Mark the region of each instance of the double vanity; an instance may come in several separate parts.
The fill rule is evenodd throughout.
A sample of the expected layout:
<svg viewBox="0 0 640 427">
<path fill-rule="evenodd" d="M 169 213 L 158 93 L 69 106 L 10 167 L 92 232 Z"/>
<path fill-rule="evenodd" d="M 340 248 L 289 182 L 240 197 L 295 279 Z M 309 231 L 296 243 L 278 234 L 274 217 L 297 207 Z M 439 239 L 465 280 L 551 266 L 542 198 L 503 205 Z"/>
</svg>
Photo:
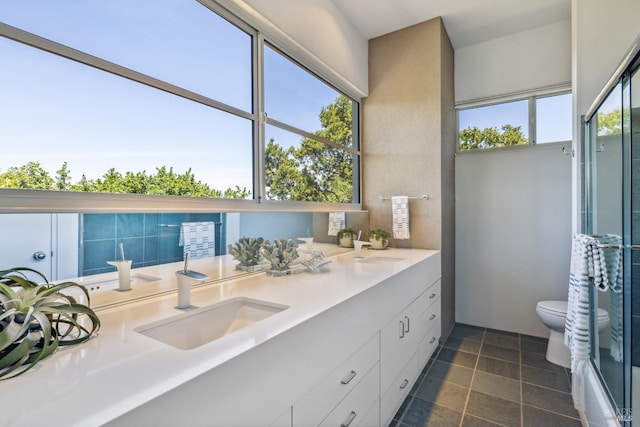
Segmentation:
<svg viewBox="0 0 640 427">
<path fill-rule="evenodd" d="M 2 406 L 10 410 L 13 418 L 0 420 L 0 425 L 61 426 L 193 426 L 309 426 L 314 425 L 387 426 L 438 344 L 440 336 L 440 251 L 390 249 L 383 251 L 363 250 L 364 258 L 354 258 L 353 251 L 333 256 L 326 272 L 307 272 L 280 277 L 257 273 L 193 287 L 190 309 L 177 309 L 177 293 L 170 290 L 150 298 L 141 297 L 125 304 L 108 304 L 97 311 L 103 325 L 98 336 L 84 344 L 59 351 L 22 376 L 0 384 Z M 175 283 L 176 264 L 143 273 Z M 228 256 L 215 260 L 193 260 L 193 269 L 212 275 L 212 263 L 228 263 Z M 92 302 L 115 290 L 107 289 L 92 292 Z"/>
</svg>

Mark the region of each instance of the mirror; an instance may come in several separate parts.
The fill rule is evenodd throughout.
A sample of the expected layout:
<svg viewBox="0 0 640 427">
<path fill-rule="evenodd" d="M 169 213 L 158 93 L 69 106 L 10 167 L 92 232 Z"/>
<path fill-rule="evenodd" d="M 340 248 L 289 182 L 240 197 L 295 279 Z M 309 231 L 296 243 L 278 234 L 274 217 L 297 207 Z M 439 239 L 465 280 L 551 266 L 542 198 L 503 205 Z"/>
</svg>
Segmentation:
<svg viewBox="0 0 640 427">
<path fill-rule="evenodd" d="M 92 307 L 99 308 L 130 301 L 175 290 L 175 271 L 183 267 L 185 244 L 180 238 L 182 223 L 203 222 L 212 224 L 214 239 L 210 246 L 211 253 L 202 258 L 192 257 L 190 268 L 197 271 L 204 270 L 211 278 L 208 283 L 255 273 L 235 269 L 238 263 L 228 254 L 227 245 L 236 242 L 241 236 L 262 237 L 269 240 L 284 238 L 303 243 L 296 238 L 312 236 L 317 247 L 329 256 L 348 251 L 335 245 L 335 236 L 328 236 L 328 213 L 293 212 L 283 213 L 258 212 L 242 213 L 66 213 L 0 214 L 0 227 L 5 233 L 6 244 L 0 249 L 1 269 L 16 267 L 28 267 L 41 272 L 51 281 L 71 280 L 84 284 L 90 292 Z M 107 262 L 119 261 L 123 259 L 131 260 L 131 291 L 118 292 L 118 274 L 115 267 Z M 368 212 L 346 212 L 346 224 L 350 227 L 368 232 Z M 299 252 L 302 259 L 307 255 L 301 245 Z M 43 281 L 34 275 L 32 279 L 38 282 Z"/>
</svg>

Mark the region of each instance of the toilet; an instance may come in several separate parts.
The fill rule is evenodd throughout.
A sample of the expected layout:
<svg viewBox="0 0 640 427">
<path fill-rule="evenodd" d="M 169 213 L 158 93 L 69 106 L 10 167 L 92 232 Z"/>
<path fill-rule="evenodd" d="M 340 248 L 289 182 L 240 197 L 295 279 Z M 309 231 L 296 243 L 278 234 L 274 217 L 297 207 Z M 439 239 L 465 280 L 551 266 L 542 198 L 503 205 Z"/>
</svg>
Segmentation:
<svg viewBox="0 0 640 427">
<path fill-rule="evenodd" d="M 550 362 L 568 368 L 571 366 L 570 355 L 570 350 L 564 343 L 564 335 L 568 301 L 541 301 L 537 303 L 536 310 L 537 314 L 540 319 L 549 329 L 549 338 L 547 346 L 546 359 Z M 608 312 L 605 310 L 598 308 L 598 317 L 597 321 L 599 334 L 608 327 L 610 322 Z"/>
</svg>

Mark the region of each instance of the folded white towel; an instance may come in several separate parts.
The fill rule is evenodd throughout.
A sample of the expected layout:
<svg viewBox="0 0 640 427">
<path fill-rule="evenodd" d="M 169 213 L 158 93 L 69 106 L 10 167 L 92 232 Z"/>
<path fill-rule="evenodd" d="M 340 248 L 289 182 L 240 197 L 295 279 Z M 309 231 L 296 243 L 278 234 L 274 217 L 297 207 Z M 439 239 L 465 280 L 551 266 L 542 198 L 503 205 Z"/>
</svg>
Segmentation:
<svg viewBox="0 0 640 427">
<path fill-rule="evenodd" d="M 571 353 L 571 369 L 574 380 L 572 389 L 574 405 L 577 409 L 584 410 L 584 393 L 585 379 L 588 372 L 590 344 L 589 325 L 589 295 L 590 277 L 595 285 L 599 290 L 608 290 L 608 279 L 603 266 L 604 255 L 601 248 L 598 248 L 598 240 L 593 237 L 582 234 L 573 235 L 568 296 L 567 316 L 565 326 L 565 342 Z"/>
<path fill-rule="evenodd" d="M 179 246 L 183 246 L 183 253 L 189 252 L 192 259 L 211 257 L 215 256 L 215 222 L 186 222 L 181 224 L 179 240 Z"/>
<path fill-rule="evenodd" d="M 345 228 L 345 212 L 331 212 L 329 213 L 328 236 L 337 236 L 338 231 Z"/>
<path fill-rule="evenodd" d="M 409 201 L 408 196 L 392 196 L 392 213 L 393 219 L 392 230 L 394 239 L 410 239 L 409 222 Z"/>
</svg>

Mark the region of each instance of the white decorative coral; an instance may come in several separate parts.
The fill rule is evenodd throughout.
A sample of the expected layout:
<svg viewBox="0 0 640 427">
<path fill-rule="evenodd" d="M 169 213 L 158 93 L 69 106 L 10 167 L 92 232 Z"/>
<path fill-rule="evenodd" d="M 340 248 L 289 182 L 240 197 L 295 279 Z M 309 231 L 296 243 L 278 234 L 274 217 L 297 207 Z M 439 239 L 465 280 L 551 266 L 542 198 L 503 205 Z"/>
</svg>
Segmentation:
<svg viewBox="0 0 640 427">
<path fill-rule="evenodd" d="M 283 271 L 288 269 L 292 261 L 299 257 L 297 250 L 298 245 L 291 240 L 283 239 L 276 239 L 272 245 L 267 239 L 262 247 L 263 256 L 271 263 L 271 269 L 275 271 Z"/>
<path fill-rule="evenodd" d="M 240 261 L 239 266 L 245 267 L 258 265 L 261 256 L 260 249 L 265 241 L 262 237 L 254 238 L 243 237 L 235 242 L 235 246 L 228 244 L 228 251 L 236 260 Z"/>
</svg>

